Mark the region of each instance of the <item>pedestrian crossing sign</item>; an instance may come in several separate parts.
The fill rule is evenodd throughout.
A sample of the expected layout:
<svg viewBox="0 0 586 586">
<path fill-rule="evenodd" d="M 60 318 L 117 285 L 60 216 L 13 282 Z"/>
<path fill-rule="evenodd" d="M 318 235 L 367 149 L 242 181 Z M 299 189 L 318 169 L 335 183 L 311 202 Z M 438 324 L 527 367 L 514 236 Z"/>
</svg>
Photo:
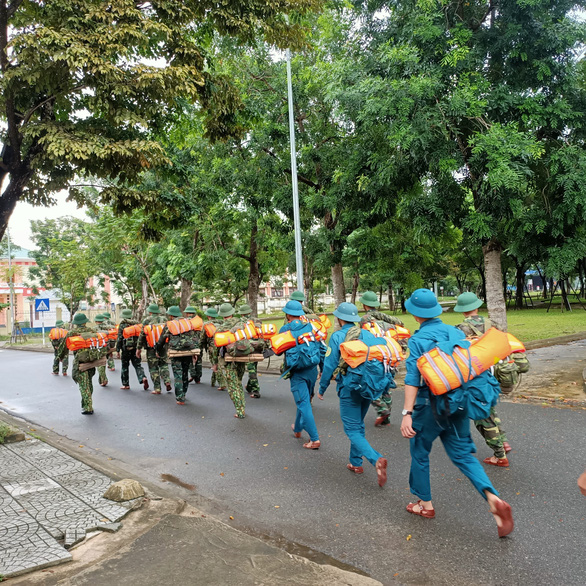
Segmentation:
<svg viewBox="0 0 586 586">
<path fill-rule="evenodd" d="M 49 304 L 50 306 L 50 302 L 48 298 L 43 298 L 39 299 L 35 299 L 35 312 L 40 312 L 49 311 L 50 309 Z"/>
</svg>

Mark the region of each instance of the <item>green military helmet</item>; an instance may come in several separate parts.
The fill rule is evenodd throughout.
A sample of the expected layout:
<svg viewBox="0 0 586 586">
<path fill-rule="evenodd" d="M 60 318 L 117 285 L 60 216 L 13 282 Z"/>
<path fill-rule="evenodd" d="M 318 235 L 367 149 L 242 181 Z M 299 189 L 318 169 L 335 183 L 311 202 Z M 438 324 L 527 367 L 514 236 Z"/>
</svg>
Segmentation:
<svg viewBox="0 0 586 586">
<path fill-rule="evenodd" d="M 454 308 L 454 312 L 465 313 L 472 311 L 482 306 L 484 302 L 477 297 L 473 292 L 465 292 L 458 296 L 456 305 Z"/>
<path fill-rule="evenodd" d="M 183 311 L 184 314 L 196 314 L 197 312 L 196 308 L 191 305 L 188 305 Z"/>
<path fill-rule="evenodd" d="M 57 320 L 55 326 L 56 327 L 60 327 L 64 325 L 64 324 L 63 320 Z"/>
<path fill-rule="evenodd" d="M 155 314 L 161 314 L 159 306 L 156 304 L 150 304 L 147 309 L 147 312 Z"/>
<path fill-rule="evenodd" d="M 211 307 L 212 308 L 208 308 L 205 312 L 205 315 L 209 317 L 215 318 L 219 317 L 218 312 L 215 308 Z"/>
<path fill-rule="evenodd" d="M 133 314 L 131 309 L 123 309 L 121 313 L 121 318 L 130 319 L 133 317 Z"/>
<path fill-rule="evenodd" d="M 111 314 L 108 312 L 103 312 L 102 314 L 105 318 L 109 320 L 110 318 L 111 320 Z"/>
<path fill-rule="evenodd" d="M 234 307 L 229 303 L 223 303 L 220 307 L 218 313 L 220 317 L 229 317 L 233 315 L 235 311 Z"/>
<path fill-rule="evenodd" d="M 293 300 L 298 301 L 302 304 L 305 300 L 305 296 L 303 292 L 298 290 L 296 290 L 291 294 L 290 299 Z"/>
<path fill-rule="evenodd" d="M 242 304 L 238 309 L 238 314 L 242 316 L 246 315 L 250 315 L 252 312 L 252 310 L 250 306 L 246 304 Z"/>
<path fill-rule="evenodd" d="M 170 315 L 174 317 L 182 317 L 182 313 L 179 306 L 171 306 L 166 310 L 167 315 Z"/>
<path fill-rule="evenodd" d="M 83 325 L 88 322 L 89 322 L 89 320 L 86 315 L 82 313 L 79 313 L 75 315 L 72 323 L 75 325 Z"/>
<path fill-rule="evenodd" d="M 96 323 L 100 323 L 106 320 L 106 318 L 102 315 L 104 314 L 97 314 L 94 319 L 95 324 Z"/>
<path fill-rule="evenodd" d="M 380 302 L 375 292 L 371 291 L 367 291 L 359 298 L 359 302 L 366 306 L 375 308 L 380 306 Z"/>
</svg>

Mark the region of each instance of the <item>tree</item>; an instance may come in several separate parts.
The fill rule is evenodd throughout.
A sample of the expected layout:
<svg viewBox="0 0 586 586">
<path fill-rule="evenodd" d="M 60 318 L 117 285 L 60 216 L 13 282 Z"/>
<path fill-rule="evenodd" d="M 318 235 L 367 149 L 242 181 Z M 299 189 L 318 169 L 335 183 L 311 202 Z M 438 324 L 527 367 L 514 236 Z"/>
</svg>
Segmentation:
<svg viewBox="0 0 586 586">
<path fill-rule="evenodd" d="M 0 199 L 0 238 L 4 233 L 15 204 L 21 199 L 36 205 L 54 204 L 51 193 L 68 188 L 71 198 L 84 203 L 84 191 L 69 183 L 76 177 L 96 177 L 110 182 L 101 193 L 102 202 L 112 202 L 117 210 L 131 210 L 136 204 L 156 206 L 156 194 L 142 193 L 140 203 L 130 187 L 140 170 L 169 162 L 151 132 L 162 132 L 171 117 L 188 103 L 199 105 L 208 136 L 213 139 L 242 135 L 244 130 L 236 116 L 241 101 L 226 76 L 214 74 L 213 55 L 208 51 L 214 32 L 235 37 L 245 43 L 259 36 L 283 46 L 301 46 L 304 32 L 294 17 L 289 26 L 283 13 L 303 13 L 317 8 L 320 0 L 225 0 L 220 7 L 211 0 L 164 0 L 157 2 L 74 0 L 31 1 L 19 0 L 0 0 L 0 110 L 2 149 L 0 164 L 0 187 L 8 180 Z"/>
</svg>

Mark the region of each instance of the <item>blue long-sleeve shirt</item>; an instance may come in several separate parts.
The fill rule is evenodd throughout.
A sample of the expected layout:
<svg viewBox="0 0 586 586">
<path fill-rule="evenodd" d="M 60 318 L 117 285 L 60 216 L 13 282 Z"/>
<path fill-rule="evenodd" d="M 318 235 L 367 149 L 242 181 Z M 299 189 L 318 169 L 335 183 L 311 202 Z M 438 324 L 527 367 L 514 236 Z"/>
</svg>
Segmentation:
<svg viewBox="0 0 586 586">
<path fill-rule="evenodd" d="M 331 335 L 329 345 L 324 362 L 321 379 L 320 380 L 319 394 L 323 395 L 328 387 L 333 374 L 337 367 L 338 367 L 341 355 L 340 350 L 340 346 L 345 340 L 347 332 L 352 326 L 354 324 L 346 323 L 342 328 Z"/>
</svg>

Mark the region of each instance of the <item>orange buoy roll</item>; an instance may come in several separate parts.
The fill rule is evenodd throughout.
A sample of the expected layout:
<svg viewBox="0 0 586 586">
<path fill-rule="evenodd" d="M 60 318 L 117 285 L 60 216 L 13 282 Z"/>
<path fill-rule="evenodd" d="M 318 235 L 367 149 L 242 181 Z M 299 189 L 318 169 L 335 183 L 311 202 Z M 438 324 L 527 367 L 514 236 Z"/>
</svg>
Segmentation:
<svg viewBox="0 0 586 586">
<path fill-rule="evenodd" d="M 411 332 L 406 328 L 402 326 L 397 325 L 393 325 L 384 333 L 384 337 L 391 338 L 398 340 L 403 340 L 411 338 Z"/>
<path fill-rule="evenodd" d="M 195 317 L 190 319 L 189 321 L 191 322 L 193 331 L 201 331 L 203 328 L 203 321 L 201 317 L 196 315 Z"/>
<path fill-rule="evenodd" d="M 361 340 L 356 340 L 345 342 L 340 345 L 341 356 L 350 367 L 354 368 L 365 362 L 368 356 L 368 360 L 376 360 L 387 363 L 391 366 L 395 366 L 401 361 L 405 359 L 403 351 L 399 344 L 394 340 L 384 339 L 385 343 L 381 343 L 370 347 Z"/>
<path fill-rule="evenodd" d="M 144 327 L 144 331 L 146 338 L 147 343 L 150 348 L 154 348 L 160 337 L 165 326 L 165 324 L 150 324 Z"/>
<path fill-rule="evenodd" d="M 118 327 L 108 330 L 108 337 L 110 341 L 115 341 L 117 340 L 118 332 Z"/>
<path fill-rule="evenodd" d="M 167 321 L 166 324 L 169 330 L 172 335 L 177 335 L 188 332 L 193 330 L 191 319 L 185 318 L 180 319 Z"/>
<path fill-rule="evenodd" d="M 507 335 L 511 349 L 512 353 L 519 352 L 524 352 L 527 350 L 526 349 L 524 345 L 521 341 L 511 334 L 507 332 Z"/>
<path fill-rule="evenodd" d="M 290 330 L 282 333 L 276 334 L 270 338 L 271 346 L 274 352 L 278 355 L 292 348 L 296 345 L 295 339 Z"/>
<path fill-rule="evenodd" d="M 214 336 L 214 342 L 217 347 L 222 347 L 235 342 L 236 340 L 235 335 L 228 331 L 223 332 L 216 332 Z"/>
<path fill-rule="evenodd" d="M 212 322 L 209 322 L 204 325 L 204 330 L 208 338 L 212 338 L 216 332 L 217 328 L 216 327 Z"/>
<path fill-rule="evenodd" d="M 332 325 L 330 320 L 326 314 L 321 314 L 318 316 L 321 322 L 324 326 L 326 330 L 330 330 L 329 329 L 331 326 Z"/>
<path fill-rule="evenodd" d="M 244 339 L 254 339 L 258 338 L 258 332 L 256 327 L 253 321 L 249 320 L 239 329 L 234 333 L 237 342 L 238 341 Z"/>
<path fill-rule="evenodd" d="M 370 332 L 376 337 L 383 337 L 384 332 L 381 326 L 377 322 L 373 320 L 374 321 L 366 322 L 360 326 L 361 328 Z"/>
<path fill-rule="evenodd" d="M 123 335 L 124 339 L 128 339 L 134 337 L 140 336 L 142 332 L 142 324 L 138 324 L 130 326 L 129 326 L 123 329 Z"/>
<path fill-rule="evenodd" d="M 257 332 L 258 336 L 268 340 L 277 333 L 276 328 L 274 324 L 270 323 L 265 324 L 263 323 L 260 328 L 257 328 Z"/>
<path fill-rule="evenodd" d="M 456 346 L 451 356 L 443 352 L 437 347 L 422 355 L 417 361 L 418 368 L 430 390 L 436 395 L 441 395 L 461 386 L 463 382 L 467 382 L 487 370 L 500 360 L 506 358 L 511 352 L 511 347 L 508 340 L 507 334 L 492 327 L 479 338 L 471 342 L 470 348 L 466 349 Z"/>
<path fill-rule="evenodd" d="M 55 327 L 50 330 L 49 337 L 52 340 L 58 340 L 63 338 L 67 335 L 68 331 L 67 329 Z"/>
</svg>

